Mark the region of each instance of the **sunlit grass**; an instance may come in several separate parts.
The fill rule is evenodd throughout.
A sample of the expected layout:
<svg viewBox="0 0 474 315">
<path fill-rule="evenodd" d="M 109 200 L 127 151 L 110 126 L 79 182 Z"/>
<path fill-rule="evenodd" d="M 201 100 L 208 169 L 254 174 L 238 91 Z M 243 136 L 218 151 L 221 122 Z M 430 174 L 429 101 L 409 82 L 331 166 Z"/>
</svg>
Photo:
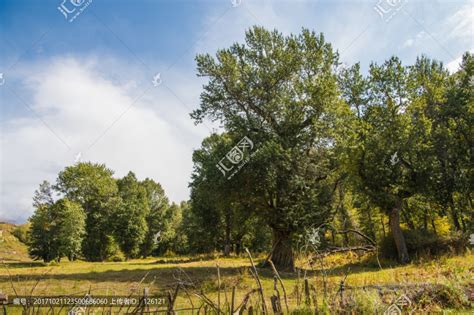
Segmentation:
<svg viewBox="0 0 474 315">
<path fill-rule="evenodd" d="M 221 277 L 221 297 L 222 303 L 230 298 L 232 287 L 237 287 L 236 300 L 240 301 L 246 292 L 257 286 L 249 270 L 250 263 L 246 257 L 218 258 L 203 257 L 152 258 L 132 260 L 125 262 L 105 262 L 97 263 L 80 261 L 45 264 L 38 262 L 19 263 L 7 262 L 0 271 L 0 291 L 10 295 L 14 294 L 12 284 L 20 295 L 28 295 L 36 284 L 34 293 L 38 295 L 84 294 L 89 291 L 97 295 L 118 295 L 141 294 L 143 288 L 148 286 L 151 294 L 173 289 L 177 279 L 190 281 L 213 300 L 217 299 L 218 278 L 216 264 L 219 265 Z M 400 266 L 392 262 L 382 261 L 382 270 L 373 261 L 373 257 L 359 257 L 347 255 L 332 256 L 324 260 L 324 271 L 319 262 L 306 269 L 306 276 L 316 288 L 319 296 L 323 294 L 323 271 L 327 273 L 326 286 L 331 295 L 337 290 L 340 280 L 347 274 L 346 286 L 355 286 L 429 283 L 436 284 L 445 284 L 455 282 L 466 286 L 472 280 L 474 261 L 474 255 L 469 253 L 463 256 L 447 257 Z M 281 273 L 292 307 L 296 306 L 296 283 L 301 282 L 305 272 L 301 270 L 299 278 L 297 273 Z M 268 269 L 259 269 L 258 270 L 265 293 L 269 297 L 273 292 L 273 273 Z M 177 306 L 185 306 L 190 303 L 181 295 L 177 302 Z"/>
</svg>

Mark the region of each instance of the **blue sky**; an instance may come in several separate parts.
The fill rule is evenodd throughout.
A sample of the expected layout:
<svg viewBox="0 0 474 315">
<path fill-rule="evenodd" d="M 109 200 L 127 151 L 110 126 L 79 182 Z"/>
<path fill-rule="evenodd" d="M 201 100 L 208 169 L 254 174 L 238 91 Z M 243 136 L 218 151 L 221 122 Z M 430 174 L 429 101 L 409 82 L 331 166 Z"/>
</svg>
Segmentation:
<svg viewBox="0 0 474 315">
<path fill-rule="evenodd" d="M 32 214 L 31 197 L 38 184 L 45 178 L 53 183 L 59 170 L 79 160 L 105 163 L 116 172 L 116 176 L 123 176 L 129 170 L 135 171 L 139 178 L 151 177 L 162 183 L 168 195 L 176 202 L 188 198 L 189 177 L 192 170 L 191 153 L 216 126 L 209 123 L 195 127 L 187 114 L 199 105 L 199 95 L 204 79 L 196 77 L 194 58 L 197 53 L 212 52 L 243 39 L 244 31 L 253 25 L 261 25 L 287 33 L 298 32 L 304 27 L 323 33 L 340 53 L 342 61 L 348 64 L 359 62 L 365 70 L 371 62 L 381 62 L 395 54 L 408 64 L 421 54 L 443 61 L 454 72 L 464 51 L 473 50 L 473 1 L 405 1 L 401 0 L 339 1 L 193 0 L 127 0 L 0 0 L 0 71 L 4 79 L 0 86 L 0 199 L 0 220 L 23 222 Z M 159 72 L 162 84 L 153 87 L 152 79 Z M 57 9 L 62 5 L 71 12 L 67 18 Z M 74 21 L 68 20 L 82 9 Z M 375 8 L 385 10 L 381 16 Z"/>
</svg>

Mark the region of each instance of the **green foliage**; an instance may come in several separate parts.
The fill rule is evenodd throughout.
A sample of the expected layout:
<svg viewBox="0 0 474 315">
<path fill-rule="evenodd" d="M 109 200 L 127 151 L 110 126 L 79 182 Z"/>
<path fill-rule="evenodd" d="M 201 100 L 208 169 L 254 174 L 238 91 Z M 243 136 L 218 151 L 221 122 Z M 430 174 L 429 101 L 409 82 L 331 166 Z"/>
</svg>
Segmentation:
<svg viewBox="0 0 474 315">
<path fill-rule="evenodd" d="M 112 177 L 113 172 L 104 165 L 87 162 L 67 167 L 59 173 L 57 183 L 52 187 L 46 180 L 35 193 L 33 200 L 37 209 L 31 220 L 30 236 L 35 240 L 30 245 L 30 252 L 33 257 L 46 260 L 60 259 L 62 254 L 74 259 L 82 249 L 83 256 L 90 261 L 112 260 L 116 261 L 161 253 L 169 249 L 182 254 L 188 249 L 186 234 L 176 232 L 185 230 L 181 227 L 182 209 L 176 205 L 169 207 L 168 200 L 160 184 L 149 179 L 139 182 L 134 173 L 130 172 L 124 177 L 117 180 Z M 60 200 L 58 206 L 53 200 L 53 190 L 65 196 L 66 204 Z M 52 224 L 52 215 L 63 212 L 64 220 Z M 156 236 L 158 232 L 162 233 L 160 251 L 156 251 L 158 242 Z M 78 232 L 71 229 L 75 219 L 78 223 Z M 64 240 L 66 245 L 54 243 L 56 238 Z M 85 217 L 85 234 L 81 224 Z M 69 203 L 79 206 L 79 211 Z M 67 228 L 73 231 L 66 235 Z"/>
<path fill-rule="evenodd" d="M 57 201 L 51 205 L 43 204 L 38 204 L 38 208 L 30 219 L 31 225 L 29 239 L 29 254 L 35 259 L 43 259 L 46 263 L 54 260 L 58 261 L 65 256 L 70 260 L 76 259 L 81 254 L 81 248 L 82 238 L 84 234 L 84 214 L 80 205 L 65 198 Z"/>
<path fill-rule="evenodd" d="M 83 250 L 85 258 L 92 261 L 103 261 L 113 254 L 112 248 L 114 241 L 113 233 L 114 229 L 113 219 L 114 213 L 120 206 L 120 199 L 116 182 L 112 177 L 113 172 L 104 165 L 87 162 L 88 163 L 78 163 L 72 166 L 67 167 L 59 173 L 55 188 L 61 193 L 71 200 L 80 204 L 86 213 L 86 234 L 83 243 Z"/>
<path fill-rule="evenodd" d="M 403 65 L 399 58 L 392 57 L 380 64 L 372 63 L 365 75 L 358 64 L 335 74 L 339 56 L 322 35 L 303 28 L 299 34 L 286 35 L 255 26 L 246 32 L 245 41 L 217 51 L 215 56 L 205 54 L 196 56 L 198 76 L 208 78 L 202 90 L 200 106 L 190 115 L 197 124 L 208 118 L 222 124 L 223 133 L 209 135 L 193 154 L 194 167 L 190 184 L 191 195 L 190 202 L 170 203 L 160 183 L 148 178 L 140 182 L 132 172 L 119 179 L 113 178 L 113 171 L 102 164 L 78 163 L 61 170 L 54 186 L 44 181 L 32 197 L 35 210 L 27 238 L 24 228 L 14 232 L 23 242 L 28 239 L 31 256 L 48 262 L 68 255 L 72 260 L 81 252 L 90 261 L 119 260 L 153 255 L 222 252 L 239 254 L 245 246 L 253 252 L 272 251 L 272 259 L 279 269 L 291 268 L 294 262 L 292 247 L 300 237 L 306 237 L 308 231 L 316 229 L 320 235 L 319 249 L 335 246 L 356 246 L 367 241 L 362 236 L 340 231 L 357 230 L 381 244 L 383 253 L 391 257 L 397 252 L 400 261 L 406 262 L 409 255 L 429 254 L 433 255 L 463 246 L 461 241 L 473 227 L 472 187 L 473 181 L 472 159 L 474 111 L 472 82 L 474 67 L 474 55 L 465 53 L 459 72 L 450 75 L 442 63 L 422 56 L 412 65 Z M 245 166 L 228 158 L 244 136 L 252 143 L 252 155 L 245 154 Z M 236 173 L 232 177 L 222 168 L 215 166 L 224 159 Z M 55 203 L 53 195 L 64 197 Z"/>
<path fill-rule="evenodd" d="M 474 213 L 471 197 L 473 184 L 472 153 L 474 134 L 473 126 L 474 122 L 474 93 L 472 88 L 474 72 L 474 54 L 466 53 L 463 57 L 460 70 L 445 81 L 446 85 L 442 102 L 430 102 L 428 115 L 433 122 L 433 135 L 431 140 L 434 146 L 433 155 L 436 159 L 433 164 L 434 170 L 431 177 L 431 199 L 442 207 L 441 214 L 445 215 L 445 209 L 449 209 L 454 228 L 465 232 L 470 229 L 472 230 Z"/>
<path fill-rule="evenodd" d="M 118 180 L 119 195 L 121 198 L 121 203 L 114 215 L 115 230 L 114 235 L 122 251 L 127 259 L 138 257 L 140 253 L 140 248 L 146 237 L 148 228 L 146 219 L 149 214 L 150 210 L 148 206 L 147 194 L 146 190 L 138 181 L 134 173 L 130 172 L 123 178 Z"/>
<path fill-rule="evenodd" d="M 455 309 L 459 310 L 464 309 L 469 309 L 470 303 L 464 288 L 454 281 L 445 285 L 433 286 L 424 290 L 415 293 L 412 299 L 417 302 L 418 309 L 422 311 L 428 309 L 432 310 L 436 307 L 439 311 L 447 309 Z"/>
<path fill-rule="evenodd" d="M 191 114 L 198 123 L 207 116 L 222 123 L 234 144 L 244 136 L 250 137 L 259 150 L 237 176 L 245 185 L 234 184 L 233 191 L 245 191 L 245 198 L 250 201 L 252 212 L 263 218 L 276 231 L 275 238 L 274 262 L 286 268 L 293 266 L 291 246 L 287 246 L 294 232 L 309 225 L 317 225 L 329 220 L 333 187 L 337 177 L 337 166 L 333 154 L 339 144 L 337 133 L 345 128 L 341 118 L 344 109 L 338 97 L 337 82 L 333 70 L 337 63 L 337 54 L 333 52 L 331 45 L 325 42 L 324 36 L 305 29 L 298 35 L 284 36 L 276 31 L 269 31 L 257 26 L 246 32 L 245 44 L 234 44 L 230 48 L 219 50 L 214 58 L 209 55 L 196 56 L 198 75 L 210 78 L 202 93 L 200 107 Z"/>
<path fill-rule="evenodd" d="M 144 257 L 151 255 L 157 248 L 158 235 L 164 228 L 167 222 L 165 219 L 165 214 L 169 206 L 169 202 L 160 184 L 148 178 L 139 183 L 145 189 L 147 202 L 149 209 L 148 213 L 146 216 L 147 232 L 141 246 L 141 255 Z"/>
<path fill-rule="evenodd" d="M 53 196 L 53 188 L 49 182 L 45 180 L 39 186 L 38 190 L 35 191 L 33 198 L 33 205 L 36 209 L 42 205 L 51 205 L 54 203 Z"/>
<path fill-rule="evenodd" d="M 415 223 L 421 223 L 423 229 L 427 230 L 429 223 L 433 223 L 438 215 L 445 215 L 445 209 L 449 207 L 455 228 L 467 231 L 468 221 L 465 214 L 471 211 L 469 194 L 472 190 L 466 176 L 472 169 L 469 165 L 471 144 L 468 139 L 472 139 L 472 128 L 467 127 L 472 120 L 472 88 L 467 87 L 473 68 L 472 56 L 468 53 L 464 58 L 462 70 L 451 77 L 441 63 L 421 56 L 412 66 L 403 66 L 398 58 L 393 57 L 381 65 L 372 64 L 366 77 L 362 76 L 358 64 L 343 72 L 340 79 L 343 97 L 353 111 L 353 134 L 347 148 L 347 156 L 346 165 L 356 190 L 367 197 L 369 202 L 391 216 L 391 229 L 395 238 L 400 260 L 406 261 L 407 257 L 403 238 L 398 221 L 400 215 L 410 229 L 416 229 Z M 366 209 L 364 215 L 371 216 L 370 210 Z M 420 211 L 412 211 L 417 207 Z"/>
<path fill-rule="evenodd" d="M 403 66 L 398 58 L 393 57 L 381 65 L 372 64 L 367 78 L 361 79 L 359 65 L 355 66 L 343 74 L 346 89 L 345 93 L 347 102 L 359 102 L 349 104 L 356 112 L 354 142 L 351 147 L 352 164 L 351 169 L 359 181 L 359 186 L 371 199 L 373 203 L 388 211 L 395 207 L 399 199 L 403 199 L 411 196 L 427 185 L 426 183 L 428 166 L 432 164 L 429 145 L 426 141 L 429 136 L 429 125 L 419 108 L 419 97 L 417 93 L 418 85 L 411 86 L 412 77 L 417 75 L 416 71 Z M 358 78 L 352 86 L 350 81 L 354 78 Z M 365 85 L 364 89 L 359 89 L 359 85 Z M 356 92 L 360 95 L 353 96 Z"/>
<path fill-rule="evenodd" d="M 50 223 L 49 210 L 48 206 L 44 205 L 39 205 L 32 217 L 30 219 L 31 224 L 29 237 L 29 255 L 34 259 L 43 259 L 46 263 L 57 257 L 58 253 L 54 252 L 54 248 L 50 245 L 52 242 L 52 236 L 50 232 Z"/>
</svg>

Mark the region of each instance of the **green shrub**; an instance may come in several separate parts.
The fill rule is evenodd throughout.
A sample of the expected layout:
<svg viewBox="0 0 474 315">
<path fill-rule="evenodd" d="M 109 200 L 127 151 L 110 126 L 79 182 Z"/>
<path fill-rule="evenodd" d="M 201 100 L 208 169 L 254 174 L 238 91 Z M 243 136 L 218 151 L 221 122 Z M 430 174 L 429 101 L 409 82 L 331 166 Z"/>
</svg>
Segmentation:
<svg viewBox="0 0 474 315">
<path fill-rule="evenodd" d="M 117 247 L 115 247 L 113 253 L 111 253 L 109 257 L 108 256 L 107 261 L 114 262 L 121 262 L 126 261 L 126 258 L 124 253 Z"/>
<path fill-rule="evenodd" d="M 442 237 L 430 231 L 420 230 L 404 230 L 403 232 L 410 257 L 431 256 L 435 256 L 453 252 L 459 254 L 465 250 L 465 239 L 458 235 L 450 237 Z M 382 257 L 390 259 L 397 259 L 397 249 L 391 233 L 390 233 L 380 242 L 380 252 Z"/>
</svg>

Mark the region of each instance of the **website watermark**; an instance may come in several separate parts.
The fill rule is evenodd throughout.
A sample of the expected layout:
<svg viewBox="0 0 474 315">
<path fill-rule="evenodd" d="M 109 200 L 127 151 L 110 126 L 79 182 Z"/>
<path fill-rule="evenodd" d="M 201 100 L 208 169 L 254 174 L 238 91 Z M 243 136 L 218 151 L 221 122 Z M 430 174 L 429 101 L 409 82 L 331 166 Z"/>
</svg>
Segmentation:
<svg viewBox="0 0 474 315">
<path fill-rule="evenodd" d="M 258 150 L 254 150 L 254 144 L 252 140 L 246 136 L 244 136 L 218 163 L 216 166 L 222 173 L 227 179 L 231 179 L 250 159 Z"/>
<path fill-rule="evenodd" d="M 91 4 L 93 0 L 62 0 L 61 4 L 58 6 L 58 10 L 62 13 L 67 21 L 71 23 Z"/>
<path fill-rule="evenodd" d="M 160 86 L 162 84 L 161 73 L 156 73 L 153 78 L 152 81 L 153 86 L 156 87 Z"/>
<path fill-rule="evenodd" d="M 236 8 L 237 7 L 241 5 L 242 1 L 243 0 L 231 0 L 232 7 Z"/>
<path fill-rule="evenodd" d="M 389 22 L 398 12 L 402 7 L 406 4 L 407 0 L 379 0 L 375 6 L 374 5 L 374 9 L 385 22 Z"/>
<path fill-rule="evenodd" d="M 399 163 L 400 160 L 398 156 L 398 152 L 395 152 L 392 156 L 391 154 L 390 161 L 391 165 L 393 166 Z"/>
<path fill-rule="evenodd" d="M 387 308 L 383 314 L 386 315 L 393 315 L 410 314 L 415 310 L 412 310 L 412 303 L 410 299 L 404 294 L 402 294 Z"/>
</svg>

